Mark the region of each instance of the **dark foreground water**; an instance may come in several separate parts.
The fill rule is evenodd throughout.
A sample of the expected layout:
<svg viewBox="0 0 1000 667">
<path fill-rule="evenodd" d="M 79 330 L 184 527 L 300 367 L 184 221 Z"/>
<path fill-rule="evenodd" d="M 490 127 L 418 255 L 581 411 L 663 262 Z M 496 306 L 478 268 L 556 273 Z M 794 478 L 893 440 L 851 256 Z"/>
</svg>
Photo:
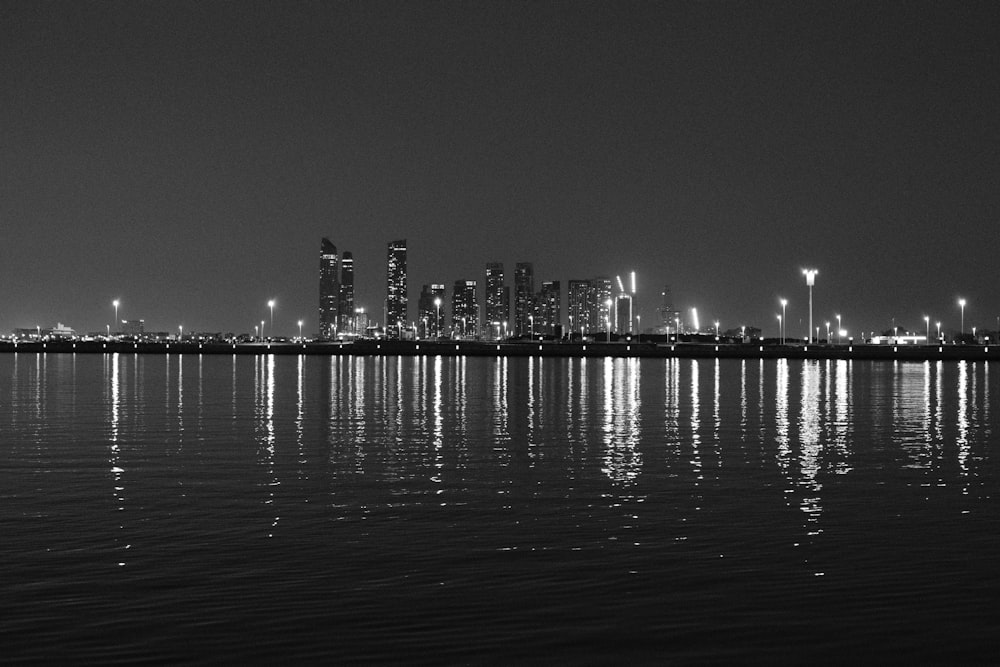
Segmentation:
<svg viewBox="0 0 1000 667">
<path fill-rule="evenodd" d="M 246 661 L 575 664 L 784 662 L 992 662 L 1000 658 L 1000 515 L 996 442 L 1000 420 L 1000 366 L 979 362 L 904 362 L 575 359 L 236 357 L 6 354 L 0 358 L 0 649 L 5 662 Z"/>
</svg>

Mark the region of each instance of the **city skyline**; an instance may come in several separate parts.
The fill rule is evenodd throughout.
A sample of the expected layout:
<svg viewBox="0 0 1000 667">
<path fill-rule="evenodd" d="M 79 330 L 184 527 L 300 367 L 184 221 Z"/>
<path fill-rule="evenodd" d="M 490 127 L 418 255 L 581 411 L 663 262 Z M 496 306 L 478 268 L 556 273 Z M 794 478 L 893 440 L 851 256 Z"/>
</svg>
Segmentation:
<svg viewBox="0 0 1000 667">
<path fill-rule="evenodd" d="M 516 295 L 509 268 L 524 260 L 534 263 L 536 282 L 561 280 L 564 303 L 569 281 L 635 270 L 641 280 L 633 308 L 644 324 L 657 320 L 661 286 L 671 284 L 676 308 L 728 328 L 747 323 L 774 334 L 784 297 L 787 335 L 806 336 L 809 297 L 800 270 L 817 267 L 813 327 L 839 314 L 848 330 L 923 329 L 926 317 L 947 329 L 997 327 L 1000 287 L 990 279 L 997 250 L 996 146 L 1000 143 L 1000 95 L 990 83 L 1000 57 L 994 4 L 687 3 L 385 4 L 287 7 L 253 2 L 238 5 L 179 3 L 168 5 L 7 3 L 0 27 L 0 84 L 8 103 L 0 113 L 5 139 L 0 186 L 5 261 L 0 262 L 0 331 L 65 323 L 79 331 L 101 331 L 114 320 L 113 300 L 121 300 L 121 319 L 144 320 L 150 330 L 248 331 L 274 313 L 276 333 L 317 332 L 315 242 L 324 235 L 351 251 L 358 267 L 355 300 L 382 319 L 386 241 L 407 237 L 410 299 L 426 284 L 483 278 L 485 262 L 504 262 L 514 311 Z"/>
</svg>

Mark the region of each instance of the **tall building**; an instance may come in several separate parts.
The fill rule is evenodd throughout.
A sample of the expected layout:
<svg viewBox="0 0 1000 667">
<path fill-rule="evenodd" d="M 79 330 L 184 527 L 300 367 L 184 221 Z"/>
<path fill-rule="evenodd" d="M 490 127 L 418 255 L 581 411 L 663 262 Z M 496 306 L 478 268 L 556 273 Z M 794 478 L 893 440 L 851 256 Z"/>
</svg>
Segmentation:
<svg viewBox="0 0 1000 667">
<path fill-rule="evenodd" d="M 349 251 L 344 251 L 341 258 L 341 275 L 339 293 L 338 324 L 338 332 L 357 333 L 356 328 L 354 288 L 354 265 L 353 254 Z"/>
<path fill-rule="evenodd" d="M 592 289 L 591 298 L 591 312 L 592 332 L 606 331 L 609 327 L 614 325 L 613 307 L 612 299 L 612 282 L 610 278 L 604 277 L 598 277 L 591 280 Z"/>
<path fill-rule="evenodd" d="M 385 305 L 385 325 L 386 335 L 392 337 L 398 336 L 400 331 L 407 326 L 407 254 L 406 239 L 390 242 L 387 246 L 387 291 Z"/>
<path fill-rule="evenodd" d="M 680 313 L 676 308 L 674 304 L 670 285 L 665 285 L 661 293 L 661 304 L 658 310 L 660 317 L 660 325 L 663 329 L 663 333 L 677 333 L 676 329 L 680 318 Z"/>
<path fill-rule="evenodd" d="M 328 238 L 324 237 L 321 242 L 321 250 L 319 292 L 319 332 L 320 338 L 328 339 L 335 338 L 337 334 L 337 323 L 339 311 L 340 283 L 337 248 Z"/>
<path fill-rule="evenodd" d="M 509 301 L 509 287 L 504 285 L 504 277 L 503 264 L 498 262 L 487 263 L 486 270 L 485 295 L 485 304 L 486 308 L 484 328 L 489 338 L 499 338 L 509 319 L 510 306 Z"/>
<path fill-rule="evenodd" d="M 592 331 L 591 316 L 592 311 L 591 302 L 591 296 L 593 289 L 592 282 L 588 280 L 570 280 L 568 284 L 567 303 L 568 322 L 571 336 L 575 333 L 588 332 Z"/>
<path fill-rule="evenodd" d="M 614 312 L 615 316 L 614 325 L 614 330 L 620 334 L 629 334 L 633 333 L 633 300 L 631 294 L 623 293 L 617 295 L 614 301 Z"/>
<path fill-rule="evenodd" d="M 459 338 L 475 338 L 479 329 L 477 290 L 477 280 L 459 280 L 455 282 L 452 297 L 452 330 Z"/>
<path fill-rule="evenodd" d="M 441 284 L 424 284 L 422 289 L 418 304 L 419 314 L 418 324 L 424 338 L 438 338 L 444 330 L 445 286 Z"/>
<path fill-rule="evenodd" d="M 536 333 L 548 336 L 561 336 L 562 332 L 561 317 L 561 281 L 546 281 L 542 283 L 542 288 L 538 295 L 537 302 L 535 329 Z"/>
<path fill-rule="evenodd" d="M 518 262 L 515 269 L 515 305 L 514 334 L 518 336 L 526 336 L 531 334 L 531 322 L 528 316 L 533 316 L 534 310 L 534 284 L 533 265 L 529 262 Z"/>
</svg>

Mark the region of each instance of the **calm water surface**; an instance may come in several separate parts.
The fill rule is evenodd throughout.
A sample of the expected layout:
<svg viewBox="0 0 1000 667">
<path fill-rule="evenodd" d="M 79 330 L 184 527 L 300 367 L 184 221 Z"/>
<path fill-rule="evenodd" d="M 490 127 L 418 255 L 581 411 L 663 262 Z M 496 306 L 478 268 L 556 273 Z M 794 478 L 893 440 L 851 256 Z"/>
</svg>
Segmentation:
<svg viewBox="0 0 1000 667">
<path fill-rule="evenodd" d="M 240 357 L 0 354 L 0 595 L 0 653 L 9 661 L 139 662 L 280 660 L 397 663 L 694 663 L 846 661 L 991 662 L 1000 649 L 1000 514 L 995 443 L 1000 423 L 1000 366 L 981 363 L 714 360 Z"/>
</svg>

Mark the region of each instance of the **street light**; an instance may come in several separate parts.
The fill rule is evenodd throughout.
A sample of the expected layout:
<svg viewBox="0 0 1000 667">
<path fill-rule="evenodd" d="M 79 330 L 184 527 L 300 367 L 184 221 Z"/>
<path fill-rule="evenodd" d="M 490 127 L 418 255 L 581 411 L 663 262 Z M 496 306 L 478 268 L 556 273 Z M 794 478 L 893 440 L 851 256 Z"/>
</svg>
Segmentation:
<svg viewBox="0 0 1000 667">
<path fill-rule="evenodd" d="M 719 336 L 719 321 L 715 321 L 714 323 L 716 331 L 715 337 L 718 342 Z"/>
<path fill-rule="evenodd" d="M 937 338 L 940 342 L 941 338 L 941 322 L 937 320 L 936 324 L 937 330 Z"/>
<path fill-rule="evenodd" d="M 836 317 L 837 321 L 837 334 L 838 332 L 837 341 L 838 346 L 841 342 L 841 333 L 842 329 L 841 322 L 841 315 L 837 313 Z"/>
<path fill-rule="evenodd" d="M 529 339 L 533 341 L 534 339 L 534 324 L 533 326 L 534 319 L 533 315 L 529 315 L 530 330 L 529 333 Z"/>
<path fill-rule="evenodd" d="M 612 300 L 608 299 L 605 303 L 608 309 L 608 313 L 606 318 L 607 326 L 607 342 L 610 342 L 610 328 Z"/>
<path fill-rule="evenodd" d="M 254 327 L 255 331 L 254 338 L 259 340 L 258 327 L 259 326 L 255 324 Z"/>
<path fill-rule="evenodd" d="M 830 322 L 828 321 L 825 323 L 826 327 L 826 344 L 829 345 L 830 343 L 831 336 L 830 331 Z"/>
<path fill-rule="evenodd" d="M 119 328 L 118 311 L 120 304 L 120 299 L 115 299 L 112 304 L 115 310 L 115 320 L 116 328 Z M 109 331 L 109 338 L 110 336 L 110 329 Z"/>
<path fill-rule="evenodd" d="M 812 288 L 815 281 L 815 277 L 818 273 L 818 271 L 814 269 L 804 269 L 803 272 L 806 277 L 806 282 L 809 289 L 809 328 L 808 333 L 811 337 L 813 322 L 813 307 Z"/>
<path fill-rule="evenodd" d="M 963 298 L 959 299 L 958 303 L 961 309 L 961 333 L 964 338 L 964 309 L 966 305 L 966 300 Z"/>
<path fill-rule="evenodd" d="M 924 317 L 926 328 L 926 343 L 930 344 L 929 343 L 929 316 L 924 315 Z"/>
<path fill-rule="evenodd" d="M 273 314 L 275 303 L 275 299 L 270 299 L 267 304 L 270 310 L 270 333 L 273 338 Z"/>
<path fill-rule="evenodd" d="M 297 324 L 298 324 L 299 334 L 299 338 L 301 341 L 302 337 L 302 334 L 303 320 L 298 320 Z"/>
<path fill-rule="evenodd" d="M 179 336 L 178 341 L 181 341 L 183 338 L 183 325 L 179 325 Z"/>
<path fill-rule="evenodd" d="M 260 326 L 260 336 L 262 340 L 265 338 L 264 333 L 264 327 L 265 321 L 261 319 Z"/>
<path fill-rule="evenodd" d="M 780 301 L 782 308 L 782 314 L 779 320 L 779 336 L 781 344 L 784 345 L 785 343 L 784 325 L 786 310 L 787 303 L 787 299 L 781 298 Z"/>
<path fill-rule="evenodd" d="M 636 317 L 637 321 L 637 327 L 638 335 L 637 342 L 641 342 L 641 315 L 637 315 Z M 633 279 L 634 277 L 634 272 L 633 274 Z"/>
</svg>

